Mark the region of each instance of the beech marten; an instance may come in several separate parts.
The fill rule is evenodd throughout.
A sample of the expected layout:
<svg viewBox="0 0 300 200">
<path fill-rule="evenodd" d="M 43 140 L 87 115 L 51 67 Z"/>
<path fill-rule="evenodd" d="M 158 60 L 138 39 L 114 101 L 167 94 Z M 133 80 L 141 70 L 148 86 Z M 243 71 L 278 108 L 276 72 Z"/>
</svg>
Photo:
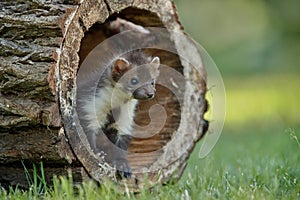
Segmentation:
<svg viewBox="0 0 300 200">
<path fill-rule="evenodd" d="M 77 96 L 77 110 L 81 124 L 86 134 L 90 144 L 95 154 L 104 155 L 104 160 L 116 168 L 118 177 L 124 177 L 128 178 L 132 175 L 129 163 L 127 159 L 127 151 L 133 130 L 133 121 L 135 114 L 135 109 L 139 100 L 143 100 L 152 99 L 155 94 L 155 82 L 159 74 L 160 59 L 157 57 L 151 57 L 147 55 L 140 50 L 136 50 L 125 54 L 114 59 L 105 70 L 101 76 L 93 92 L 89 94 L 85 91 L 90 91 L 88 84 L 77 91 L 82 91 L 83 95 L 78 92 Z"/>
</svg>

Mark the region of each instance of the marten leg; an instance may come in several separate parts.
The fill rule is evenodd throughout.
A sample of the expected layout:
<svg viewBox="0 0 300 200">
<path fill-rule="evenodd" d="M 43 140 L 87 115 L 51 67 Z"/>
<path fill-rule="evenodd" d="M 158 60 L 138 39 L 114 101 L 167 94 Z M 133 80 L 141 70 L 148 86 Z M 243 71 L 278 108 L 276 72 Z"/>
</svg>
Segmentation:
<svg viewBox="0 0 300 200">
<path fill-rule="evenodd" d="M 119 135 L 117 140 L 115 144 L 116 144 L 116 146 L 120 148 L 118 152 L 122 152 L 120 157 L 117 159 L 115 159 L 120 161 L 120 158 L 124 158 L 121 162 L 120 164 L 119 162 L 118 174 L 117 174 L 119 178 L 122 178 L 123 175 L 126 178 L 130 178 L 132 173 L 131 170 L 131 168 L 129 162 L 127 158 L 127 153 L 128 147 L 130 143 L 131 139 L 131 136 L 127 135 Z"/>
<path fill-rule="evenodd" d="M 114 167 L 116 167 L 117 171 L 117 178 L 121 179 L 122 177 L 129 178 L 131 177 L 131 168 L 129 162 L 127 158 L 127 150 L 131 140 L 131 136 L 129 135 L 119 135 L 117 130 L 112 128 L 109 128 L 111 129 L 105 131 L 106 133 L 107 138 L 109 139 L 111 143 L 109 151 L 111 155 L 108 155 L 109 161 L 112 165 Z"/>
</svg>

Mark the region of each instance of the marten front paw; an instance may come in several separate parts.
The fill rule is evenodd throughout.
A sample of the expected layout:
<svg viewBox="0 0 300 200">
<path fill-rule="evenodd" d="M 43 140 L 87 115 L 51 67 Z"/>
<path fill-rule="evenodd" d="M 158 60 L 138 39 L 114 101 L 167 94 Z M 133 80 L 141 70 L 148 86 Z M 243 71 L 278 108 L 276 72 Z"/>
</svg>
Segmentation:
<svg viewBox="0 0 300 200">
<path fill-rule="evenodd" d="M 120 180 L 124 178 L 124 177 L 128 179 L 131 178 L 132 172 L 131 173 L 131 168 L 127 160 L 117 160 L 113 161 L 113 167 L 116 168 L 117 171 L 116 174 L 117 179 Z"/>
</svg>

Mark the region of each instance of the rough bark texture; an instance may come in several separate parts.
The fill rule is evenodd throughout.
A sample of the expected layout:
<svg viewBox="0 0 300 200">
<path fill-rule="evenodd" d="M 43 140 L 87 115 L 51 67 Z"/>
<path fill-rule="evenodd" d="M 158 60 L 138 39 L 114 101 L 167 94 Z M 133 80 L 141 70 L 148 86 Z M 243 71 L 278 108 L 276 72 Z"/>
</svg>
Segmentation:
<svg viewBox="0 0 300 200">
<path fill-rule="evenodd" d="M 139 105 L 136 120 L 138 124 L 147 124 L 148 109 L 153 103 L 158 102 L 167 110 L 168 116 L 167 123 L 159 134 L 146 139 L 134 139 L 129 149 L 129 158 L 133 169 L 144 169 L 145 173 L 138 170 L 134 176 L 142 178 L 146 174 L 153 183 L 168 181 L 172 175 L 180 177 L 190 153 L 196 143 L 206 131 L 207 123 L 203 117 L 206 110 L 205 94 L 206 90 L 205 78 L 206 76 L 200 55 L 194 43 L 185 37 L 177 17 L 175 6 L 171 0 L 142 0 L 120 1 L 86 0 L 78 2 L 74 0 L 63 0 L 47 1 L 43 0 L 11 1 L 5 0 L 0 2 L 0 138 L 0 186 L 16 185 L 27 186 L 22 160 L 26 167 L 31 167 L 32 163 L 43 161 L 48 180 L 55 174 L 67 174 L 71 169 L 76 181 L 81 181 L 83 177 L 89 176 L 100 182 L 106 177 L 112 177 L 111 173 L 84 142 L 85 139 L 75 110 L 76 102 L 76 76 L 81 62 L 93 47 L 111 35 L 106 35 L 106 22 L 115 17 L 119 17 L 146 27 L 165 27 L 169 32 L 169 41 L 177 52 L 187 58 L 191 62 L 186 62 L 174 54 L 161 51 L 152 51 L 160 56 L 162 63 L 174 68 L 188 80 L 180 89 L 184 99 L 178 100 L 169 92 L 163 88 L 159 88 L 156 101 Z M 137 186 L 134 181 L 128 181 L 132 188 L 137 190 L 144 185 L 142 180 Z M 183 105 L 180 109 L 179 102 Z"/>
<path fill-rule="evenodd" d="M 75 165 L 73 169 L 80 168 L 80 164 L 75 158 L 66 140 L 62 127 L 53 74 L 55 65 L 57 61 L 54 54 L 60 47 L 63 36 L 61 24 L 62 18 L 69 10 L 74 9 L 78 6 L 75 1 L 46 1 L 42 0 L 36 1 L 0 1 L 0 3 L 0 91 L 0 184 L 4 186 L 11 185 L 19 185 L 27 188 L 27 181 L 25 177 L 24 169 L 21 160 L 28 169 L 32 168 L 32 163 L 44 162 L 45 169 L 47 176 L 52 178 L 54 170 L 58 174 L 66 174 L 68 167 L 72 168 L 70 164 Z M 55 166 L 55 170 L 51 169 Z"/>
</svg>

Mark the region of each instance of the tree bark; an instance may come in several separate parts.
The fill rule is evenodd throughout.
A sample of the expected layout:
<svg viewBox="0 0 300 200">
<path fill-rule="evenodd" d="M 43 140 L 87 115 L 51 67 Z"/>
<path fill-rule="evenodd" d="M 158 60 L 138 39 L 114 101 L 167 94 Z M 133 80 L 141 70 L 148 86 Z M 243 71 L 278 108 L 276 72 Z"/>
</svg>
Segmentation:
<svg viewBox="0 0 300 200">
<path fill-rule="evenodd" d="M 124 1 L 86 0 L 81 1 L 69 0 L 57 0 L 53 1 L 35 0 L 12 2 L 8 0 L 0 1 L 0 41 L 1 45 L 0 56 L 0 185 L 5 186 L 12 185 L 29 186 L 23 169 L 35 163 L 43 162 L 48 181 L 54 174 L 59 175 L 67 174 L 71 170 L 76 182 L 80 182 L 84 177 L 90 177 L 100 182 L 106 177 L 112 177 L 112 172 L 108 171 L 93 153 L 90 148 L 82 143 L 85 136 L 80 127 L 76 111 L 76 75 L 81 63 L 88 54 L 97 44 L 113 35 L 107 26 L 114 18 L 119 17 L 144 27 L 163 27 L 170 31 L 168 41 L 179 54 L 193 61 L 187 63 L 173 53 L 161 51 L 150 51 L 159 55 L 163 63 L 175 69 L 189 81 L 179 88 L 183 96 L 182 100 L 175 100 L 174 96 L 162 87 L 158 89 L 157 100 L 166 110 L 169 116 L 164 127 L 160 133 L 145 139 L 134 139 L 129 148 L 129 159 L 134 170 L 144 168 L 146 173 L 139 171 L 134 175 L 141 178 L 147 175 L 153 183 L 168 181 L 172 176 L 179 177 L 186 165 L 187 160 L 195 144 L 205 133 L 208 125 L 203 116 L 207 108 L 205 97 L 206 89 L 206 76 L 199 51 L 195 48 L 195 44 L 187 38 L 179 21 L 173 1 L 169 0 L 147 0 Z M 154 102 L 139 104 L 136 120 L 138 124 L 145 124 L 149 123 L 148 110 Z M 141 180 L 138 184 L 130 179 L 127 183 L 134 190 L 138 191 L 145 183 Z M 183 108 L 179 108 L 180 103 L 184 104 Z M 172 31 L 179 32 L 175 35 Z M 193 66 L 199 66 L 196 70 Z"/>
<path fill-rule="evenodd" d="M 0 2 L 0 42 L 1 46 L 0 51 L 0 162 L 0 184 L 5 186 L 10 185 L 18 185 L 22 187 L 27 187 L 28 185 L 21 160 L 28 169 L 32 168 L 32 163 L 44 162 L 46 174 L 48 179 L 53 176 L 53 171 L 59 174 L 67 174 L 66 168 L 75 169 L 82 167 L 80 163 L 76 160 L 66 139 L 62 126 L 54 79 L 54 68 L 57 61 L 54 54 L 59 50 L 63 36 L 61 23 L 69 11 L 76 9 L 79 5 L 74 1 L 50 1 L 7 1 L 5 0 Z M 49 166 L 56 166 L 54 170 Z M 71 162 L 74 167 L 71 167 Z"/>
</svg>

